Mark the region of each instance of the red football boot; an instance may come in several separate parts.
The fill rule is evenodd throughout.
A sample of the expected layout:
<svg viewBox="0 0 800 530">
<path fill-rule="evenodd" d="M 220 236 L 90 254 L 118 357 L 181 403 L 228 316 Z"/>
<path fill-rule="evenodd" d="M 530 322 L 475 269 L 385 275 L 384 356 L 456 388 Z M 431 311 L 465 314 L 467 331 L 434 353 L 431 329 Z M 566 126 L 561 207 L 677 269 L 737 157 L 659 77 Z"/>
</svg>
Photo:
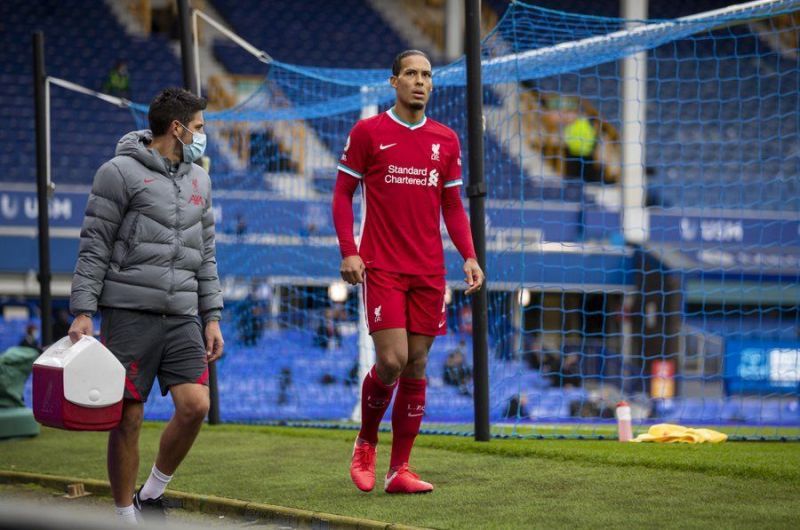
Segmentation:
<svg viewBox="0 0 800 530">
<path fill-rule="evenodd" d="M 367 492 L 371 491 L 374 487 L 375 483 L 376 447 L 367 442 L 361 442 L 357 439 L 354 445 L 350 470 L 350 475 L 353 482 L 360 490 Z"/>
<path fill-rule="evenodd" d="M 433 491 L 433 485 L 420 479 L 420 477 L 409 469 L 408 464 L 403 464 L 400 468 L 395 471 L 390 470 L 385 479 L 385 493 L 403 493 L 407 494 L 426 493 Z"/>
</svg>

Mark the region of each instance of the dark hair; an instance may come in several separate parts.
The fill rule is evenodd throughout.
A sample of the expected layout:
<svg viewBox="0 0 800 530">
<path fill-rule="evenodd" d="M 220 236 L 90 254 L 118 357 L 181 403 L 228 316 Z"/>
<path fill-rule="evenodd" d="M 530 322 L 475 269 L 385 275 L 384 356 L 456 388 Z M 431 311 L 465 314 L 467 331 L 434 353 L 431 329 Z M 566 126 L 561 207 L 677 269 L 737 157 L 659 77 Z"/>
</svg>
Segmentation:
<svg viewBox="0 0 800 530">
<path fill-rule="evenodd" d="M 417 55 L 422 56 L 430 62 L 431 62 L 430 57 L 424 52 L 420 50 L 414 49 L 410 49 L 402 52 L 397 55 L 394 59 L 392 66 L 392 73 L 395 77 L 399 75 L 401 71 L 401 64 L 403 59 L 410 56 Z"/>
<path fill-rule="evenodd" d="M 185 125 L 189 122 L 196 113 L 205 109 L 207 105 L 207 100 L 181 88 L 168 88 L 161 91 L 151 102 L 148 114 L 149 127 L 155 137 L 165 134 L 173 120 L 177 120 Z"/>
</svg>

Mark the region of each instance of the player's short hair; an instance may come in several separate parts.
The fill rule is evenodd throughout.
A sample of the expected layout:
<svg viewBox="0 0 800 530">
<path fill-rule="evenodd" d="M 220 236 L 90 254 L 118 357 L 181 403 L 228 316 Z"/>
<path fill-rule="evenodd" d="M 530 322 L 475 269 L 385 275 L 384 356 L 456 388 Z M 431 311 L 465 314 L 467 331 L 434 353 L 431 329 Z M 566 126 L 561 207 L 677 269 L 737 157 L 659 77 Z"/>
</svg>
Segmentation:
<svg viewBox="0 0 800 530">
<path fill-rule="evenodd" d="M 401 71 L 401 64 L 403 59 L 410 56 L 416 55 L 423 56 L 430 63 L 431 61 L 429 56 L 424 52 L 420 50 L 414 49 L 410 49 L 401 52 L 395 56 L 392 66 L 392 74 L 397 77 Z"/>
<path fill-rule="evenodd" d="M 149 126 L 154 136 L 165 135 L 174 119 L 186 125 L 196 113 L 205 109 L 208 101 L 203 97 L 199 97 L 182 88 L 168 88 L 161 91 L 152 101 L 149 108 L 148 116 Z"/>
</svg>

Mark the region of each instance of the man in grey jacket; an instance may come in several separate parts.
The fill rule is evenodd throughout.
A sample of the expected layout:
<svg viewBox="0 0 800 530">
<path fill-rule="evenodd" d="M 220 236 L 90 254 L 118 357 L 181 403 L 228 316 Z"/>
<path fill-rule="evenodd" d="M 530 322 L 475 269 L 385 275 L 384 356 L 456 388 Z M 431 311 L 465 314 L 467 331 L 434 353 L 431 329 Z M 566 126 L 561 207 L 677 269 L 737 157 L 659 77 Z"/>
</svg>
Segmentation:
<svg viewBox="0 0 800 530">
<path fill-rule="evenodd" d="M 209 175 L 194 162 L 203 154 L 207 137 L 203 134 L 205 101 L 182 89 L 165 89 L 152 101 L 148 115 L 150 130 L 130 132 L 117 145 L 116 156 L 101 166 L 95 177 L 82 226 L 79 255 L 72 283 L 70 309 L 75 317 L 69 332 L 73 341 L 93 333 L 92 316 L 100 310 L 102 339 L 127 370 L 122 422 L 110 434 L 108 446 L 108 473 L 119 518 L 127 522 L 136 522 L 136 511 L 162 518 L 165 504 L 163 493 L 171 477 L 192 446 L 209 408 L 208 364 L 221 356 L 223 344 L 219 321 L 223 303 L 215 256 L 215 236 Z M 145 484 L 134 494 L 139 462 L 138 438 L 143 416 L 143 406 L 157 375 L 162 396 L 171 393 L 176 411 L 162 434 L 158 456 Z"/>
</svg>

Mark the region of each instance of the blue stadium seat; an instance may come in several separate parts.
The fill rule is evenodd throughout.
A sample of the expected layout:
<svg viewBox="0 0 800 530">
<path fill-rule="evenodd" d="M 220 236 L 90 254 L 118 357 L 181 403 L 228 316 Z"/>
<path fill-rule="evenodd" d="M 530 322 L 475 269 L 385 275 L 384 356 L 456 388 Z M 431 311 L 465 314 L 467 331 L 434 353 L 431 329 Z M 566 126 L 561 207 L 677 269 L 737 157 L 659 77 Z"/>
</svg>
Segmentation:
<svg viewBox="0 0 800 530">
<path fill-rule="evenodd" d="M 289 0 L 275 0 L 266 5 L 257 0 L 217 0 L 214 5 L 240 35 L 281 62 L 305 65 L 362 68 L 389 68 L 394 55 L 399 51 L 408 47 L 386 22 L 363 0 L 346 0 L 334 3 L 323 0 L 311 0 L 300 3 Z M 239 48 L 221 43 L 215 49 L 216 55 L 231 72 L 264 75 L 264 66 Z M 318 35 L 325 35 L 325 46 L 319 46 Z"/>
<path fill-rule="evenodd" d="M 27 2 L 23 0 L 9 0 L 0 3 L 0 18 L 3 22 L 3 45 L 0 49 L 0 115 L 6 128 L 13 117 L 12 134 L 22 141 L 18 144 L 0 143 L 0 159 L 19 151 L 22 164 L 0 167 L 0 181 L 33 181 L 35 172 L 32 73 L 30 59 L 30 34 L 39 28 L 45 32 L 46 64 L 48 74 L 98 89 L 116 60 L 123 58 L 129 62 L 133 100 L 147 102 L 165 85 L 181 86 L 180 63 L 176 56 L 163 52 L 169 47 L 166 39 L 157 35 L 144 39 L 129 36 L 102 2 L 85 2 L 78 0 Z M 138 128 L 130 112 L 58 87 L 53 87 L 51 93 L 53 127 L 52 134 L 53 160 L 67 156 L 74 167 L 95 168 L 112 155 L 116 142 L 124 133 Z M 94 172 L 61 170 L 54 166 L 53 180 L 58 183 L 90 185 Z M 83 131 L 79 141 L 74 131 Z M 87 151 L 79 148 L 88 145 Z"/>
<path fill-rule="evenodd" d="M 797 155 L 788 156 L 797 142 L 796 98 L 792 98 L 800 85 L 800 76 L 796 64 L 765 44 L 745 24 L 716 31 L 713 38 L 700 35 L 691 40 L 678 41 L 650 51 L 648 95 L 647 163 L 655 171 L 649 180 L 650 189 L 669 205 L 689 207 L 797 211 L 800 207 L 796 183 Z M 620 72 L 618 63 L 606 63 L 574 73 L 536 80 L 539 90 L 576 94 L 589 101 L 608 123 L 620 129 Z M 649 18 L 672 18 L 727 6 L 729 0 L 706 0 L 702 1 L 651 2 Z M 619 4 L 614 0 L 591 2 L 584 0 L 543 0 L 535 5 L 547 8 L 597 16 L 619 17 Z M 489 3 L 499 12 L 504 10 L 506 3 L 499 1 Z M 759 190 L 757 195 L 741 192 L 752 184 Z"/>
</svg>

